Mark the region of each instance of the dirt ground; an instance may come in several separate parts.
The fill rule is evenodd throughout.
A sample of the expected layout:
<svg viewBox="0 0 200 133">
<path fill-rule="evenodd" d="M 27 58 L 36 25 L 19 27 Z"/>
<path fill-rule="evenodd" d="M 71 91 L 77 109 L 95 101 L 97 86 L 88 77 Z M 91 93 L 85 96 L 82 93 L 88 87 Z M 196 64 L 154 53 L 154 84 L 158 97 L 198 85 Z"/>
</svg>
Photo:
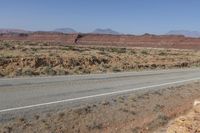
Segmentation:
<svg viewBox="0 0 200 133">
<path fill-rule="evenodd" d="M 64 133 L 102 133 L 147 133 L 156 131 L 158 128 L 167 126 L 168 122 L 180 115 L 185 113 L 192 108 L 194 99 L 200 98 L 200 82 L 192 83 L 187 85 L 183 85 L 175 87 L 170 87 L 157 90 L 135 91 L 134 93 L 121 96 L 113 96 L 112 98 L 106 99 L 94 104 L 90 104 L 79 107 L 68 108 L 58 112 L 31 116 L 31 118 L 22 117 L 18 118 L 15 118 L 10 121 L 6 122 L 0 124 L 0 132 L 5 133 L 32 133 L 36 132 L 51 133 L 49 132 Z M 171 129 L 173 129 L 174 124 L 170 125 Z M 170 127 L 167 131 L 171 133 Z M 195 119 L 199 119 L 196 116 Z M 166 130 L 162 132 L 166 132 Z"/>
<path fill-rule="evenodd" d="M 32 76 L 53 75 L 83 74 L 94 73 L 118 72 L 125 71 L 137 71 L 147 69 L 166 69 L 173 68 L 194 67 L 200 65 L 200 52 L 193 50 L 186 50 L 164 49 L 160 49 L 134 48 L 130 49 L 126 48 L 102 47 L 90 47 L 70 46 L 66 46 L 61 43 L 34 42 L 23 41 L 0 41 L 0 77 Z"/>
<path fill-rule="evenodd" d="M 179 117 L 171 122 L 170 123 L 167 128 L 167 133 L 200 133 L 200 105 L 196 105 L 198 106 L 194 106 L 192 110 L 188 113 L 185 115 Z"/>
</svg>

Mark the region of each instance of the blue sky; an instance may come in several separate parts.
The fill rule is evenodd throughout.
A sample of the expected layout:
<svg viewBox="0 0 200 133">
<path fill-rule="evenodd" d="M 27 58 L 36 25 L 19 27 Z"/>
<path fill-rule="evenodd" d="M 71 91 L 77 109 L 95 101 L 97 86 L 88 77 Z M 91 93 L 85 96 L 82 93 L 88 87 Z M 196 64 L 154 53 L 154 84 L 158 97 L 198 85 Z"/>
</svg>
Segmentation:
<svg viewBox="0 0 200 133">
<path fill-rule="evenodd" d="M 140 34 L 147 33 L 162 34 L 167 32 L 170 30 L 180 30 L 184 29 L 189 30 L 195 30 L 200 31 L 200 0 L 0 0 L 0 28 L 19 28 L 31 30 L 51 30 L 57 28 L 69 27 L 73 28 L 78 31 L 85 32 L 89 32 L 97 28 L 110 28 L 123 33 Z"/>
</svg>

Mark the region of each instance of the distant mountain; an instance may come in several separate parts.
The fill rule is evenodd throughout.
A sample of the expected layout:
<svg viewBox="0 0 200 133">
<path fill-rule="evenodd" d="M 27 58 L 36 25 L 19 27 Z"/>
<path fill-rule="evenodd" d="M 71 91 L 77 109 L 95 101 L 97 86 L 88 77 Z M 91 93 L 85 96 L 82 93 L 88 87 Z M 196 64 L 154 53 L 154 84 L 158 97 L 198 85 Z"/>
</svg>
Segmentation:
<svg viewBox="0 0 200 133">
<path fill-rule="evenodd" d="M 121 33 L 118 32 L 113 30 L 108 28 L 109 29 L 98 29 L 100 28 L 96 29 L 91 33 L 102 34 L 110 34 L 117 35 Z"/>
<path fill-rule="evenodd" d="M 170 31 L 166 34 L 169 35 L 183 35 L 187 37 L 200 37 L 200 32 L 196 31 L 180 30 L 172 30 L 174 31 Z"/>
<path fill-rule="evenodd" d="M 0 33 L 30 33 L 30 31 L 28 31 L 21 29 L 0 29 Z"/>
<path fill-rule="evenodd" d="M 71 28 L 57 28 L 59 29 L 55 29 L 54 32 L 67 33 L 76 33 L 78 32 Z"/>
</svg>

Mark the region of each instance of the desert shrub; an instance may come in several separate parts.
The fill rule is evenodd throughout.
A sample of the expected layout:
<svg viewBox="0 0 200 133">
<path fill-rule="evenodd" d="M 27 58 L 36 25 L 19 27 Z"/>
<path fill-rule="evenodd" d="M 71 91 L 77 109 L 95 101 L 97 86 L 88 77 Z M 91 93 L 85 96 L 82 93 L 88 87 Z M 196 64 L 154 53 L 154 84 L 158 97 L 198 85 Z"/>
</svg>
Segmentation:
<svg viewBox="0 0 200 133">
<path fill-rule="evenodd" d="M 85 49 L 81 48 L 74 48 L 73 51 L 82 52 L 87 51 Z"/>
<path fill-rule="evenodd" d="M 167 55 L 167 53 L 162 51 L 163 52 L 161 52 L 157 55 L 163 56 Z"/>
<path fill-rule="evenodd" d="M 76 48 L 73 46 L 69 46 L 65 47 L 69 49 L 67 50 L 74 50 Z"/>
<path fill-rule="evenodd" d="M 4 77 L 5 76 L 1 71 L 0 73 L 0 77 Z"/>
<path fill-rule="evenodd" d="M 81 48 L 73 46 L 67 46 L 64 48 L 61 49 L 64 50 L 75 51 L 82 52 L 87 51 L 83 48 Z"/>
<path fill-rule="evenodd" d="M 122 72 L 120 71 L 122 70 L 117 67 L 113 67 L 112 70 L 114 72 Z"/>
<path fill-rule="evenodd" d="M 50 75 L 56 75 L 56 71 L 54 70 L 50 67 L 45 67 L 43 71 L 43 74 Z"/>
<path fill-rule="evenodd" d="M 137 133 L 142 132 L 140 130 L 142 129 L 140 127 L 136 127 L 131 130 L 132 132 L 133 133 Z"/>
<path fill-rule="evenodd" d="M 68 64 L 72 67 L 80 66 L 81 64 L 79 60 L 79 59 L 72 58 L 68 60 Z"/>
<path fill-rule="evenodd" d="M 39 75 L 39 73 L 35 72 L 30 68 L 27 69 L 23 70 L 22 71 L 22 75 L 24 76 L 28 76 Z"/>
<path fill-rule="evenodd" d="M 143 50 L 140 52 L 144 55 L 147 55 L 149 53 L 145 50 Z"/>
<path fill-rule="evenodd" d="M 74 112 L 75 113 L 79 115 L 84 115 L 88 114 L 92 112 L 92 110 L 91 106 L 87 105 L 88 106 L 80 107 L 79 107 L 73 110 Z"/>
<path fill-rule="evenodd" d="M 105 51 L 107 49 L 105 48 L 101 47 L 99 48 L 95 48 L 100 51 Z"/>
<path fill-rule="evenodd" d="M 44 43 L 41 45 L 45 46 L 49 46 L 49 44 L 48 43 Z"/>
<path fill-rule="evenodd" d="M 89 130 L 102 129 L 103 128 L 103 124 L 95 122 L 93 122 L 89 125 L 87 125 L 87 126 Z"/>
<path fill-rule="evenodd" d="M 158 67 L 156 64 L 151 64 L 151 69 L 154 69 Z"/>
<path fill-rule="evenodd" d="M 66 115 L 65 114 L 64 112 L 60 112 L 58 115 L 59 119 L 64 119 L 62 118 Z"/>
<path fill-rule="evenodd" d="M 31 46 L 36 46 L 40 43 L 34 42 L 24 42 L 27 44 Z"/>
<path fill-rule="evenodd" d="M 126 48 L 111 48 L 111 50 L 110 48 L 111 52 L 122 53 L 126 53 Z"/>
<path fill-rule="evenodd" d="M 35 48 L 31 48 L 32 51 L 36 52 L 38 50 Z"/>
<path fill-rule="evenodd" d="M 32 73 L 31 69 L 28 69 L 23 71 L 23 75 L 33 76 L 31 75 L 33 75 L 33 71 Z"/>
<path fill-rule="evenodd" d="M 22 76 L 22 69 L 16 69 L 18 70 L 14 71 L 13 75 L 16 76 Z"/>
<path fill-rule="evenodd" d="M 104 51 L 99 51 L 101 52 L 97 52 L 101 55 L 109 56 L 108 55 L 110 54 Z"/>
<path fill-rule="evenodd" d="M 64 70 L 60 69 L 58 70 L 56 70 L 57 75 L 66 75 L 70 73 Z"/>
<path fill-rule="evenodd" d="M 70 49 L 67 47 L 63 47 L 65 48 L 60 49 L 66 51 Z"/>
<path fill-rule="evenodd" d="M 158 119 L 160 123 L 159 124 L 163 126 L 164 125 L 168 123 L 169 119 L 169 117 L 165 116 L 167 115 L 161 114 L 159 115 L 158 115 L 157 119 Z"/>
<path fill-rule="evenodd" d="M 135 50 L 131 50 L 130 53 L 132 54 L 136 54 L 136 51 Z"/>
<path fill-rule="evenodd" d="M 83 69 L 83 73 L 88 74 L 90 74 L 92 72 L 88 69 Z"/>
<path fill-rule="evenodd" d="M 54 53 L 49 53 L 50 58 L 51 57 L 55 55 Z"/>
<path fill-rule="evenodd" d="M 24 52 L 28 50 L 27 48 L 22 48 L 21 51 Z"/>
<path fill-rule="evenodd" d="M 188 67 L 189 65 L 189 63 L 187 62 L 183 62 L 183 64 L 182 62 L 180 66 L 183 67 Z"/>
<path fill-rule="evenodd" d="M 7 48 L 9 48 L 11 45 L 7 42 L 3 42 L 2 45 Z"/>
<path fill-rule="evenodd" d="M 155 112 L 160 112 L 165 106 L 164 105 L 156 104 L 153 110 Z"/>
<path fill-rule="evenodd" d="M 91 65 L 94 65 L 101 64 L 102 62 L 105 63 L 108 61 L 106 59 L 102 59 L 95 56 L 94 57 L 93 55 L 89 61 Z"/>
<path fill-rule="evenodd" d="M 154 120 L 150 123 L 148 127 L 150 128 L 148 129 L 153 129 L 160 126 L 163 126 L 168 123 L 169 119 L 170 118 L 165 115 L 166 114 L 160 113 L 155 120 Z"/>
</svg>

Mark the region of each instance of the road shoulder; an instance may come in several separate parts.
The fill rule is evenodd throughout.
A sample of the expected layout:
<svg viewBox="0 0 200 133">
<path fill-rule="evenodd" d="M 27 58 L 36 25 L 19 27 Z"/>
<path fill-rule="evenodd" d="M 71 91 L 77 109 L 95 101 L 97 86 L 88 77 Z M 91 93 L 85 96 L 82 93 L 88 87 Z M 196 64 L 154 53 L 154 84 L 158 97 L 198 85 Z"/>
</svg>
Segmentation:
<svg viewBox="0 0 200 133">
<path fill-rule="evenodd" d="M 192 83 L 187 85 L 183 85 L 176 87 L 170 87 L 157 90 L 148 90 L 136 91 L 130 94 L 110 97 L 95 103 L 86 104 L 81 106 L 77 106 L 72 108 L 66 108 L 60 111 L 52 113 L 47 112 L 33 116 L 13 118 L 11 121 L 5 122 L 0 125 L 0 131 L 5 132 L 48 132 L 52 131 L 57 132 L 140 132 L 152 132 L 159 127 L 166 126 L 169 121 L 174 118 L 188 111 L 192 107 L 194 99 L 199 98 L 200 96 L 200 82 Z"/>
</svg>

